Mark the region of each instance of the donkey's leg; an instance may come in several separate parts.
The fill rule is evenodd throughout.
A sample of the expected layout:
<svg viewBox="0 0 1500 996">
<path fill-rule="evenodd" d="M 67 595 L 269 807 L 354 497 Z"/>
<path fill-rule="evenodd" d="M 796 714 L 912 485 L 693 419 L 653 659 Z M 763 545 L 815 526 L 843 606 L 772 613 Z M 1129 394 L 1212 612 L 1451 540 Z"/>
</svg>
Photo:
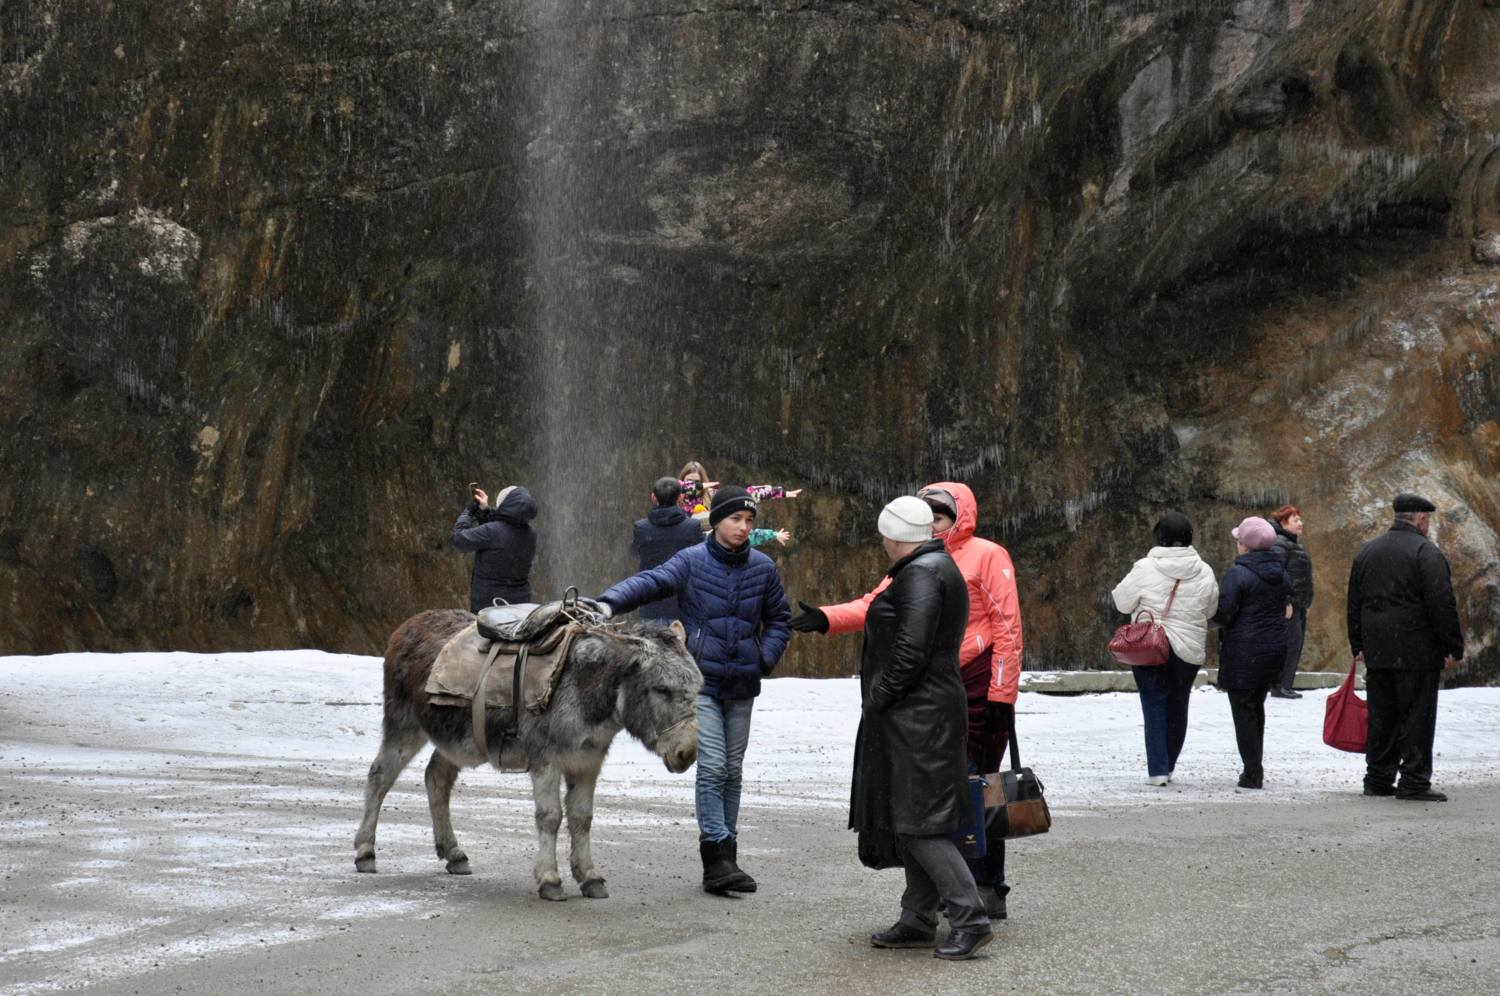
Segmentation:
<svg viewBox="0 0 1500 996">
<path fill-rule="evenodd" d="M 380 811 L 385 797 L 399 775 L 426 743 L 426 735 L 419 729 L 408 728 L 395 730 L 386 729 L 379 752 L 369 771 L 366 784 L 364 817 L 355 837 L 356 867 L 359 872 L 376 872 L 375 848 L 376 830 Z"/>
<path fill-rule="evenodd" d="M 585 897 L 600 899 L 609 897 L 603 876 L 599 874 L 594 864 L 591 847 L 591 827 L 598 766 L 567 779 L 566 812 L 570 837 L 570 861 L 573 878 L 578 882 Z"/>
<path fill-rule="evenodd" d="M 451 824 L 450 803 L 452 790 L 460 768 L 439 751 L 435 750 L 426 770 L 425 779 L 434 834 L 435 849 L 439 858 L 445 860 L 448 873 L 458 875 L 469 875 L 471 871 L 466 854 L 459 847 Z"/>
<path fill-rule="evenodd" d="M 562 808 L 560 796 L 560 773 L 554 765 L 540 762 L 531 772 L 535 807 L 535 819 L 538 835 L 538 851 L 534 871 L 542 899 L 557 901 L 565 900 L 557 864 L 557 837 L 562 821 Z"/>
</svg>

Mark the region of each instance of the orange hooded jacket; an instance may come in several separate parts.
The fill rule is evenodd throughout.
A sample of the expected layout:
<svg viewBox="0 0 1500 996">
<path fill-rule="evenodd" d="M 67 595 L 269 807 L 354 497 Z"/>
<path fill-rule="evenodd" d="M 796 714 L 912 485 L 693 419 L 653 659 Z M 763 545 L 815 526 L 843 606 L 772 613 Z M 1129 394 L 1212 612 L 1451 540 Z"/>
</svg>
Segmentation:
<svg viewBox="0 0 1500 996">
<path fill-rule="evenodd" d="M 960 660 L 969 660 L 993 646 L 994 654 L 988 700 L 1014 705 L 1017 697 L 1022 654 L 1022 630 L 1015 573 L 1008 551 L 997 544 L 973 535 L 977 519 L 977 505 L 971 490 L 960 482 L 939 482 L 928 486 L 942 489 L 954 497 L 959 515 L 953 527 L 935 538 L 942 538 L 969 586 L 970 611 Z M 868 605 L 891 581 L 887 575 L 875 589 L 853 602 L 820 607 L 829 622 L 828 635 L 862 630 Z"/>
</svg>

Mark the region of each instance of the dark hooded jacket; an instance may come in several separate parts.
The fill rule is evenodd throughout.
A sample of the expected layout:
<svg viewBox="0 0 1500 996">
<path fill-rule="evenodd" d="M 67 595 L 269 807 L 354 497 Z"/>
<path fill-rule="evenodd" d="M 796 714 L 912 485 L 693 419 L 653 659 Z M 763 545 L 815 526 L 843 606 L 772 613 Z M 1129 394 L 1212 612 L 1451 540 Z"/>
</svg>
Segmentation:
<svg viewBox="0 0 1500 996">
<path fill-rule="evenodd" d="M 1298 538 L 1274 520 L 1269 520 L 1276 531 L 1276 539 L 1272 549 L 1281 557 L 1290 587 L 1289 600 L 1296 609 L 1305 614 L 1314 599 L 1313 575 L 1311 560 L 1305 548 Z"/>
<path fill-rule="evenodd" d="M 769 676 L 785 650 L 791 633 L 789 605 L 774 561 L 746 544 L 737 550 L 726 550 L 711 536 L 676 554 L 662 566 L 626 578 L 599 596 L 617 615 L 676 594 L 688 645 L 705 679 L 703 694 L 728 700 L 752 698 L 759 694 L 762 676 Z"/>
<path fill-rule="evenodd" d="M 967 699 L 958 664 L 970 603 L 966 581 L 939 538 L 926 543 L 890 568 L 891 583 L 872 599 L 866 613 L 860 680 L 865 711 L 857 734 L 849 826 L 858 832 L 860 860 L 872 868 L 900 866 L 894 834 L 938 835 L 968 827 L 975 820 L 967 773 Z"/>
<path fill-rule="evenodd" d="M 1218 610 L 1209 623 L 1220 629 L 1219 666 L 1217 685 L 1223 689 L 1251 689 L 1267 687 L 1277 682 L 1286 660 L 1288 634 L 1285 614 L 1290 588 L 1280 556 L 1273 548 L 1239 555 L 1221 580 Z"/>
<path fill-rule="evenodd" d="M 1356 555 L 1351 571 L 1347 599 L 1347 624 L 1352 653 L 1364 653 L 1368 670 L 1441 670 L 1446 655 L 1462 660 L 1464 643 L 1447 561 L 1438 548 L 1410 523 L 1396 521 L 1388 532 L 1366 543 Z"/>
<path fill-rule="evenodd" d="M 537 533 L 530 523 L 537 513 L 537 505 L 524 487 L 515 487 L 501 501 L 497 507 L 483 516 L 489 520 L 476 525 L 474 515 L 468 510 L 459 516 L 450 537 L 451 547 L 462 553 L 473 553 L 475 557 L 471 576 L 470 611 L 477 612 L 497 598 L 509 604 L 529 603 L 532 599 L 529 577 L 535 553 Z"/>
<path fill-rule="evenodd" d="M 630 549 L 631 556 L 638 559 L 640 571 L 647 571 L 663 565 L 683 549 L 700 544 L 704 541 L 704 534 L 699 521 L 691 517 L 679 506 L 674 505 L 667 507 L 654 507 L 646 519 L 636 521 Z M 680 611 L 676 595 L 640 606 L 640 618 L 648 620 L 675 620 L 680 618 Z"/>
</svg>

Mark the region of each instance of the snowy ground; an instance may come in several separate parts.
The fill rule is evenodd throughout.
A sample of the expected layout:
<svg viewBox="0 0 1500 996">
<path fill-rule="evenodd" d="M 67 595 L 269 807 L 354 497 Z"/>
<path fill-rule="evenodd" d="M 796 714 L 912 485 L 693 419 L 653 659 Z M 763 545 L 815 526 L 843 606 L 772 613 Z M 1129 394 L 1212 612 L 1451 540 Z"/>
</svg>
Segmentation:
<svg viewBox="0 0 1500 996">
<path fill-rule="evenodd" d="M 418 757 L 388 800 L 379 840 L 382 877 L 352 876 L 352 840 L 365 770 L 379 743 L 380 660 L 303 651 L 247 654 L 89 654 L 0 658 L 0 992 L 15 994 L 127 980 L 231 952 L 331 939 L 369 919 L 411 922 L 443 915 L 456 879 L 435 875 Z M 1041 775 L 1058 819 L 1140 804 L 1308 803 L 1357 792 L 1363 758 L 1334 751 L 1320 743 L 1325 691 L 1267 705 L 1266 792 L 1242 792 L 1233 786 L 1239 769 L 1226 696 L 1206 688 L 1193 696 L 1190 731 L 1176 782 L 1165 790 L 1146 787 L 1138 702 L 1133 694 L 1056 697 L 1023 693 L 1017 708 L 1023 760 Z M 823 823 L 842 819 L 859 705 L 855 680 L 770 680 L 756 708 L 746 785 L 747 814 L 816 808 Z M 670 824 L 691 841 L 691 775 L 674 776 L 637 744 L 622 735 L 601 778 L 596 837 L 606 856 L 612 841 L 652 841 Z M 469 854 L 521 893 L 527 892 L 533 843 L 527 778 L 466 771 L 454 798 L 454 825 Z M 1443 692 L 1438 725 L 1436 783 L 1448 789 L 1500 783 L 1500 688 Z"/>
</svg>

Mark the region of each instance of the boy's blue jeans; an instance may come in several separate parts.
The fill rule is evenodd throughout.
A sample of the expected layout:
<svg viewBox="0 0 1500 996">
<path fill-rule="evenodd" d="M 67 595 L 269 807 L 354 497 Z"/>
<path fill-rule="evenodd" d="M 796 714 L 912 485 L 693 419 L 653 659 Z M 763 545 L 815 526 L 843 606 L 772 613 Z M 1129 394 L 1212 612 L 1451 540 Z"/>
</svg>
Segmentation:
<svg viewBox="0 0 1500 996">
<path fill-rule="evenodd" d="M 741 791 L 743 758 L 747 747 L 754 699 L 725 700 L 700 693 L 697 698 L 698 752 L 696 775 L 696 809 L 701 841 L 719 842 L 736 838 Z"/>
<path fill-rule="evenodd" d="M 1173 772 L 1184 743 L 1187 729 L 1190 697 L 1199 666 L 1185 662 L 1173 652 L 1166 663 L 1160 666 L 1132 667 L 1138 690 L 1143 714 L 1145 743 L 1149 776 L 1153 777 L 1169 775 Z"/>
</svg>

